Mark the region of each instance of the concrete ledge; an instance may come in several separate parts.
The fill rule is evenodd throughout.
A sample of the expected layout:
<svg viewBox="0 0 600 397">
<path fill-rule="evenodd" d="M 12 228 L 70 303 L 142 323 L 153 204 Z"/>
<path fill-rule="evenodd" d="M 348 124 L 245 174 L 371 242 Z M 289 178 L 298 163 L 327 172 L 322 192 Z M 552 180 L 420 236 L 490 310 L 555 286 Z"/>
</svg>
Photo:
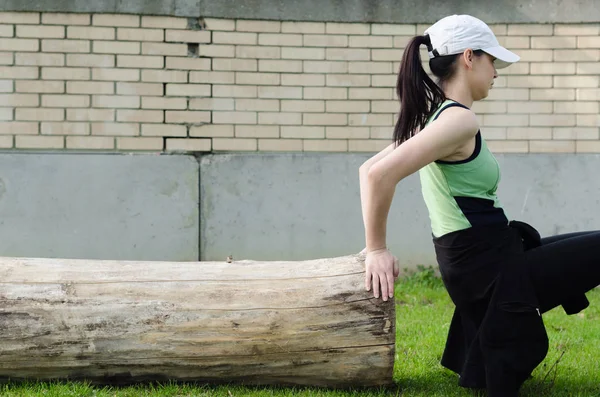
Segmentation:
<svg viewBox="0 0 600 397">
<path fill-rule="evenodd" d="M 579 0 L 575 8 L 571 2 L 560 0 L 499 0 L 492 2 L 484 2 L 477 0 L 446 0 L 442 1 L 398 0 L 245 0 L 104 0 L 92 1 L 70 0 L 2 0 L 0 4 L 0 11 L 24 11 L 98 13 L 126 13 L 146 15 L 166 15 L 186 17 L 202 17 L 309 21 L 361 22 L 408 23 L 430 23 L 446 15 L 457 13 L 467 13 L 478 17 L 489 23 L 575 23 L 600 21 L 600 6 L 596 0 Z"/>
</svg>

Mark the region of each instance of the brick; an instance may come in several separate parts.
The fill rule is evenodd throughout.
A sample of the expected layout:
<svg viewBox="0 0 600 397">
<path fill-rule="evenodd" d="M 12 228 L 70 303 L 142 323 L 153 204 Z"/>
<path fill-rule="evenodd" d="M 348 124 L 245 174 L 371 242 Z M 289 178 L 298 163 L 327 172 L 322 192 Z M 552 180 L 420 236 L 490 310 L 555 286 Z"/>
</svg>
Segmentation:
<svg viewBox="0 0 600 397">
<path fill-rule="evenodd" d="M 166 57 L 166 69 L 194 70 L 211 70 L 211 59 L 205 58 L 194 58 L 172 57 Z M 157 63 L 159 58 L 162 63 L 162 57 L 157 57 Z M 147 64 L 144 64 L 145 67 L 148 67 Z"/>
<path fill-rule="evenodd" d="M 213 70 L 218 71 L 218 70 L 231 71 L 258 71 L 258 65 L 257 60 L 249 59 L 213 59 Z"/>
<path fill-rule="evenodd" d="M 321 140 L 317 139 L 313 140 L 305 139 L 307 140 L 303 140 L 303 151 L 328 152 L 344 152 L 348 151 L 348 141 L 344 140 Z"/>
<path fill-rule="evenodd" d="M 15 80 L 15 86 L 16 92 L 31 93 L 65 93 L 65 82 L 61 81 L 50 81 L 28 80 Z"/>
<path fill-rule="evenodd" d="M 600 142 L 580 141 L 576 141 L 576 152 L 579 153 L 599 153 L 600 151 Z"/>
<path fill-rule="evenodd" d="M 60 95 L 46 94 L 42 96 L 42 107 L 46 107 L 71 108 L 84 108 L 90 106 L 90 97 L 87 95 Z"/>
<path fill-rule="evenodd" d="M 130 28 L 117 28 L 117 40 L 127 41 L 154 42 L 161 42 L 165 39 L 165 35 L 163 29 L 152 29 Z M 168 41 L 174 41 L 172 40 L 165 40 Z"/>
<path fill-rule="evenodd" d="M 90 68 L 76 68 L 54 67 L 42 67 L 41 70 L 42 79 L 47 80 L 90 80 Z"/>
<path fill-rule="evenodd" d="M 0 80 L 0 92 L 3 93 L 10 93 L 14 91 L 14 81 L 12 80 Z"/>
<path fill-rule="evenodd" d="M 582 63 L 584 62 L 580 63 L 577 63 L 577 68 L 576 73 L 578 74 L 599 75 L 600 75 L 600 64 L 597 62 L 588 62 Z"/>
<path fill-rule="evenodd" d="M 565 128 L 561 127 L 552 128 L 552 139 L 563 140 L 599 140 L 599 131 L 597 127 L 569 127 Z"/>
<path fill-rule="evenodd" d="M 600 116 L 598 115 L 589 115 L 585 114 L 587 115 L 576 115 L 576 125 L 579 127 L 600 127 Z"/>
<path fill-rule="evenodd" d="M 166 89 L 166 96 L 174 96 L 197 97 L 205 97 L 211 95 L 211 86 L 206 84 L 167 84 Z"/>
<path fill-rule="evenodd" d="M 0 94 L 0 107 L 35 107 L 39 106 L 39 96 L 34 94 Z"/>
<path fill-rule="evenodd" d="M 526 75 L 530 74 L 530 64 L 526 62 L 518 62 L 505 69 L 502 69 L 502 74 L 505 75 Z"/>
<path fill-rule="evenodd" d="M 302 113 L 280 112 L 262 112 L 258 114 L 258 124 L 271 125 L 273 124 L 278 125 L 302 125 Z M 244 124 L 250 124 L 249 122 Z"/>
<path fill-rule="evenodd" d="M 15 65 L 34 66 L 65 66 L 65 54 L 35 53 L 15 53 Z"/>
<path fill-rule="evenodd" d="M 486 142 L 490 150 L 495 153 L 527 153 L 529 150 L 529 141 L 525 141 L 505 140 L 500 140 L 496 141 L 492 140 L 486 141 Z"/>
<path fill-rule="evenodd" d="M 38 122 L 8 121 L 0 121 L 0 134 L 5 135 L 37 135 L 39 131 L 38 130 Z"/>
<path fill-rule="evenodd" d="M 41 39 L 42 45 L 42 52 L 51 52 L 74 53 L 90 53 L 91 44 L 89 40 L 74 40 L 66 39 L 68 40 L 52 39 Z M 36 50 L 26 49 L 25 51 L 38 51 Z M 0 44 L 2 41 L 0 39 Z"/>
<path fill-rule="evenodd" d="M 188 49 L 186 44 L 163 43 L 147 42 L 141 42 L 141 53 L 144 55 L 150 55 L 173 56 L 188 56 Z"/>
<path fill-rule="evenodd" d="M 577 38 L 577 48 L 600 48 L 600 37 L 598 36 L 581 36 Z"/>
<path fill-rule="evenodd" d="M 256 86 L 247 86 L 225 85 L 215 85 L 212 89 L 212 93 L 213 97 L 243 98 L 256 98 L 258 95 L 258 91 Z"/>
<path fill-rule="evenodd" d="M 164 122 L 164 112 L 157 110 L 126 110 L 118 109 L 117 111 L 116 120 L 120 122 L 130 122 L 134 123 L 138 122 L 145 123 L 160 123 Z"/>
<path fill-rule="evenodd" d="M 525 100 L 529 99 L 529 94 L 530 90 L 526 88 L 493 88 L 490 92 L 486 100 L 494 101 L 497 100 Z"/>
<path fill-rule="evenodd" d="M 261 72 L 280 72 L 295 73 L 299 73 L 303 71 L 303 66 L 302 61 L 276 60 L 258 60 L 258 70 Z"/>
<path fill-rule="evenodd" d="M 326 25 L 326 30 L 325 30 L 327 34 L 337 34 L 360 35 L 369 35 L 371 29 L 369 24 L 363 23 L 345 23 L 327 22 Z"/>
<path fill-rule="evenodd" d="M 67 26 L 67 37 L 70 39 L 76 39 L 99 40 L 115 40 L 115 29 L 111 27 L 101 27 L 79 26 Z"/>
<path fill-rule="evenodd" d="M 389 100 L 393 99 L 393 89 L 389 88 L 349 88 L 349 99 L 361 99 L 384 100 Z"/>
<path fill-rule="evenodd" d="M 206 29 L 212 30 L 229 31 L 235 31 L 235 20 L 228 19 L 208 18 L 204 18 Z"/>
<path fill-rule="evenodd" d="M 200 46 L 199 51 L 199 55 L 203 57 L 228 58 L 232 58 L 235 57 L 235 46 L 231 45 L 222 45 L 213 44 L 207 45 Z"/>
<path fill-rule="evenodd" d="M 531 50 L 522 50 L 518 51 L 521 58 L 519 62 L 548 62 L 552 60 L 553 55 L 553 51 L 567 51 L 565 50 L 544 50 L 535 49 Z"/>
<path fill-rule="evenodd" d="M 376 113 L 399 113 L 400 106 L 398 102 L 394 100 L 387 101 L 371 101 L 371 112 Z"/>
<path fill-rule="evenodd" d="M 576 96 L 578 101 L 600 101 L 600 89 L 598 88 L 581 88 L 576 90 Z M 571 101 L 575 98 L 570 98 Z"/>
<path fill-rule="evenodd" d="M 349 140 L 348 142 L 349 152 L 378 152 L 382 150 L 386 147 L 389 146 L 390 142 L 388 139 L 384 140 L 377 140 L 372 139 L 368 140 Z"/>
<path fill-rule="evenodd" d="M 203 125 L 201 126 L 191 126 L 189 135 L 192 137 L 234 137 L 234 125 Z M 238 128 L 243 126 L 235 126 Z M 251 128 L 255 128 L 255 126 L 251 126 Z"/>
<path fill-rule="evenodd" d="M 326 103 L 326 113 L 366 113 L 370 111 L 370 101 L 345 101 L 328 100 Z"/>
<path fill-rule="evenodd" d="M 35 52 L 39 50 L 39 45 L 38 40 L 34 39 L 7 38 L 6 38 L 0 38 L 0 51 L 30 51 Z"/>
<path fill-rule="evenodd" d="M 413 36 L 395 36 L 393 45 L 395 48 L 399 48 L 403 50 L 407 47 L 411 40 L 412 40 Z M 423 47 L 422 51 L 426 52 L 425 53 L 425 56 L 421 56 L 421 59 L 428 59 L 426 51 L 425 51 Z M 400 59 L 402 58 L 397 58 Z"/>
<path fill-rule="evenodd" d="M 554 24 L 554 35 L 561 36 L 561 35 L 572 36 L 585 36 L 587 35 L 592 36 L 596 36 L 600 34 L 600 25 L 596 24 Z"/>
<path fill-rule="evenodd" d="M 286 22 L 281 23 L 281 31 L 284 33 L 292 33 L 315 34 L 325 34 L 325 23 L 321 22 Z"/>
<path fill-rule="evenodd" d="M 66 145 L 67 149 L 76 149 L 99 150 L 114 149 L 115 141 L 114 137 L 87 136 L 66 136 Z"/>
<path fill-rule="evenodd" d="M 109 26 L 132 27 L 136 27 L 140 26 L 140 15 L 110 14 L 93 14 L 92 17 L 92 24 L 100 26 Z"/>
<path fill-rule="evenodd" d="M 124 137 L 122 138 L 117 138 L 116 142 L 118 150 L 132 150 L 148 151 L 146 150 L 155 151 L 162 151 L 163 147 L 163 138 L 130 137 Z"/>
<path fill-rule="evenodd" d="M 547 88 L 552 87 L 553 81 L 551 76 L 508 76 L 508 86 L 512 88 Z"/>
<path fill-rule="evenodd" d="M 201 152 L 206 152 L 211 151 L 211 139 L 188 139 L 168 138 L 166 141 L 166 147 L 167 151 L 178 151 Z"/>
<path fill-rule="evenodd" d="M 92 123 L 92 135 L 117 136 L 135 136 L 139 135 L 140 129 L 140 124 L 136 123 L 124 123 L 102 122 Z"/>
<path fill-rule="evenodd" d="M 384 24 L 376 23 L 371 25 L 371 34 L 376 35 L 399 35 L 412 36 L 416 35 L 416 29 L 415 25 L 409 24 Z"/>
<path fill-rule="evenodd" d="M 508 103 L 508 113 L 515 114 L 524 114 L 553 113 L 553 108 L 552 103 L 548 101 L 512 101 Z"/>
<path fill-rule="evenodd" d="M 166 111 L 166 123 L 206 123 L 211 122 L 211 112 L 205 111 Z"/>
<path fill-rule="evenodd" d="M 305 87 L 304 90 L 304 99 L 323 99 L 321 100 L 330 99 L 348 99 L 348 88 L 317 87 Z"/>
<path fill-rule="evenodd" d="M 330 125 L 348 125 L 348 115 L 344 114 L 312 113 L 304 113 L 303 116 L 303 125 L 323 125 L 325 126 Z"/>
<path fill-rule="evenodd" d="M 0 12 L 0 23 L 17 24 L 40 24 L 40 13 L 34 12 Z"/>
<path fill-rule="evenodd" d="M 239 32 L 281 32 L 281 22 L 277 21 L 251 20 L 236 20 L 236 30 Z"/>
<path fill-rule="evenodd" d="M 166 29 L 165 42 L 194 43 L 210 43 L 211 39 L 212 31 L 201 31 L 179 30 L 174 30 Z M 154 40 L 157 41 L 163 41 L 162 40 Z"/>
<path fill-rule="evenodd" d="M 598 102 L 586 102 L 580 101 L 574 102 L 571 101 L 567 102 L 554 102 L 554 113 L 569 113 L 583 114 L 590 113 L 595 114 L 599 112 Z"/>
<path fill-rule="evenodd" d="M 533 126 L 576 126 L 576 116 L 573 114 L 560 114 L 538 115 L 533 114 L 529 116 L 530 118 L 530 125 Z"/>
<path fill-rule="evenodd" d="M 553 60 L 556 62 L 562 62 L 566 61 L 575 62 L 583 62 L 600 61 L 600 49 L 579 49 L 575 50 L 553 50 Z"/>
<path fill-rule="evenodd" d="M 128 55 L 117 55 L 117 66 L 120 68 L 139 68 L 141 64 L 145 68 L 153 68 L 162 69 L 164 66 L 164 57 L 158 56 L 150 56 Z M 103 67 L 111 67 L 111 65 L 107 65 Z"/>
<path fill-rule="evenodd" d="M 393 40 L 391 36 L 349 36 L 349 46 L 359 48 L 393 48 Z"/>
<path fill-rule="evenodd" d="M 314 139 L 321 139 L 325 137 L 325 127 L 317 126 L 282 126 L 281 129 L 281 138 L 291 138 Z"/>
<path fill-rule="evenodd" d="M 303 47 L 348 47 L 348 36 L 344 35 L 303 35 Z"/>
<path fill-rule="evenodd" d="M 281 58 L 281 47 L 257 46 L 237 46 L 236 51 L 236 57 L 239 58 L 264 59 L 277 59 Z"/>
<path fill-rule="evenodd" d="M 235 138 L 279 138 L 280 134 L 279 133 L 280 127 L 275 125 L 235 125 Z"/>
<path fill-rule="evenodd" d="M 187 108 L 187 98 L 173 98 L 151 97 L 142 97 L 142 108 L 149 109 L 162 109 L 181 110 Z"/>
<path fill-rule="evenodd" d="M 88 82 L 66 81 L 67 89 L 67 93 L 76 94 L 114 94 L 114 83 L 110 82 Z"/>
<path fill-rule="evenodd" d="M 349 64 L 349 73 L 354 74 L 393 74 L 392 62 L 353 62 Z"/>
<path fill-rule="evenodd" d="M 393 49 L 394 50 L 382 49 L 373 49 L 372 52 L 372 61 L 395 61 L 402 58 L 403 54 L 403 50 L 399 50 Z"/>
<path fill-rule="evenodd" d="M 256 73 L 236 72 L 235 83 L 241 85 L 274 85 L 280 84 L 280 74 L 274 73 Z"/>
<path fill-rule="evenodd" d="M 374 87 L 390 87 L 395 88 L 397 83 L 397 75 L 393 74 L 388 74 L 390 75 L 376 75 L 372 76 L 371 81 L 371 86 Z"/>
<path fill-rule="evenodd" d="M 282 86 L 325 86 L 325 74 L 283 74 L 281 78 L 282 78 L 281 83 Z"/>
<path fill-rule="evenodd" d="M 529 149 L 530 153 L 575 153 L 575 141 L 569 141 L 543 140 L 535 141 L 533 140 L 529 142 Z"/>
<path fill-rule="evenodd" d="M 282 47 L 281 52 L 281 57 L 284 59 L 289 59 L 312 60 L 320 60 L 325 59 L 325 48 L 315 48 L 293 47 Z"/>
<path fill-rule="evenodd" d="M 142 70 L 142 81 L 147 82 L 152 82 L 175 83 L 183 83 L 187 82 L 187 72 L 183 71 L 179 71 L 171 70 L 168 71 L 164 70 Z"/>
<path fill-rule="evenodd" d="M 303 73 L 348 73 L 349 62 L 341 61 L 303 61 Z"/>
<path fill-rule="evenodd" d="M 283 87 L 279 86 L 262 86 L 258 88 L 258 98 L 277 99 L 302 99 L 302 87 L 297 87 L 287 86 Z"/>
<path fill-rule="evenodd" d="M 487 114 L 483 116 L 483 124 L 486 126 L 497 126 L 501 127 L 520 126 L 528 126 L 529 122 L 529 115 L 517 115 L 507 114 L 499 115 Z M 543 117 L 548 117 L 548 115 L 544 115 Z"/>
<path fill-rule="evenodd" d="M 92 79 L 95 80 L 120 81 L 140 81 L 140 69 L 110 68 L 93 68 L 92 71 Z"/>
<path fill-rule="evenodd" d="M 549 101 L 556 100 L 575 100 L 575 89 L 554 88 L 550 89 L 530 89 L 530 100 L 545 100 Z"/>
<path fill-rule="evenodd" d="M 21 136 L 17 135 L 15 138 L 15 147 L 18 149 L 60 149 L 64 148 L 64 137 L 60 136 Z"/>
<path fill-rule="evenodd" d="M 183 125 L 165 124 L 142 124 L 141 129 L 141 136 L 170 136 L 172 137 L 177 136 L 183 137 L 187 136 L 187 126 Z"/>
<path fill-rule="evenodd" d="M 549 74 L 553 75 L 560 74 L 575 74 L 575 70 L 576 70 L 574 62 L 563 62 L 557 63 L 550 62 L 546 63 L 531 63 L 531 74 Z"/>
<path fill-rule="evenodd" d="M 57 109 L 35 108 L 29 108 L 21 107 L 15 109 L 15 120 L 36 121 L 60 121 L 64 120 L 64 109 Z"/>
<path fill-rule="evenodd" d="M 41 134 L 46 135 L 89 135 L 90 131 L 90 125 L 87 123 L 56 122 L 55 122 L 41 122 Z"/>
<path fill-rule="evenodd" d="M 212 110 L 228 110 L 249 111 L 279 111 L 280 109 L 278 100 L 268 99 L 234 99 L 217 99 L 211 98 L 213 99 L 206 99 L 205 103 L 193 104 L 197 106 L 205 106 L 206 109 L 211 109 L 211 105 L 220 107 Z M 209 101 L 224 101 L 224 103 L 218 103 L 214 104 Z"/>
<path fill-rule="evenodd" d="M 96 53 L 119 54 L 140 54 L 140 42 L 113 41 L 93 41 L 93 52 Z"/>
<path fill-rule="evenodd" d="M 147 28 L 183 29 L 187 29 L 187 18 L 179 17 L 157 16 L 142 16 L 141 26 Z"/>
<path fill-rule="evenodd" d="M 357 49 L 331 48 L 327 48 L 325 52 L 325 59 L 332 61 L 367 61 L 371 60 L 371 50 L 367 49 Z"/>
<path fill-rule="evenodd" d="M 508 35 L 524 36 L 551 36 L 553 33 L 553 24 L 508 24 Z"/>
<path fill-rule="evenodd" d="M 371 75 L 360 75 L 338 74 L 327 74 L 327 86 L 342 87 L 366 87 L 370 86 L 371 79 Z"/>
<path fill-rule="evenodd" d="M 561 88 L 561 87 L 574 88 L 581 88 L 598 87 L 599 81 L 599 76 L 554 76 L 554 87 Z"/>
<path fill-rule="evenodd" d="M 369 127 L 349 127 L 346 126 L 342 127 L 326 127 L 326 139 L 368 139 L 370 134 Z"/>
<path fill-rule="evenodd" d="M 92 106 L 96 108 L 129 108 L 136 109 L 140 108 L 140 96 L 110 95 L 94 95 L 92 101 Z"/>
<path fill-rule="evenodd" d="M 494 127 L 487 127 L 480 132 L 483 134 L 484 139 L 489 140 L 507 139 L 507 130 L 506 128 Z M 521 128 L 525 128 L 523 127 L 518 127 Z"/>
<path fill-rule="evenodd" d="M 115 55 L 79 54 L 66 54 L 66 65 L 73 67 L 115 67 Z"/>
<path fill-rule="evenodd" d="M 41 15 L 42 24 L 47 25 L 90 25 L 91 21 L 91 14 L 67 13 L 50 13 L 46 12 Z"/>
<path fill-rule="evenodd" d="M 258 45 L 258 37 L 257 33 L 249 33 L 227 32 L 222 32 L 216 31 L 212 33 L 212 42 L 216 44 L 224 44 L 247 45 Z"/>
<path fill-rule="evenodd" d="M 116 83 L 117 94 L 122 95 L 129 95 L 152 96 L 163 96 L 163 84 L 157 83 L 138 83 L 120 82 Z"/>
<path fill-rule="evenodd" d="M 0 52 L 0 65 L 13 65 L 13 53 L 4 52 Z"/>
<path fill-rule="evenodd" d="M 303 46 L 303 36 L 299 34 L 290 34 L 268 33 L 259 33 L 258 38 L 258 46 Z"/>
<path fill-rule="evenodd" d="M 578 47 L 577 42 L 578 38 L 571 36 L 554 36 L 550 37 L 531 37 L 531 48 L 546 49 L 559 49 L 576 48 Z"/>
<path fill-rule="evenodd" d="M 236 138 L 232 139 L 228 138 L 215 138 L 212 140 L 213 146 L 213 150 L 218 151 L 257 151 L 257 139 L 240 138 Z"/>
<path fill-rule="evenodd" d="M 390 114 L 348 114 L 348 124 L 351 126 L 393 126 L 393 116 Z"/>
<path fill-rule="evenodd" d="M 24 38 L 65 38 L 65 28 L 62 26 L 42 26 L 20 25 L 16 25 L 16 36 Z"/>
<path fill-rule="evenodd" d="M 321 113 L 325 112 L 325 102 L 321 100 L 281 100 L 281 112 L 316 112 Z"/>
<path fill-rule="evenodd" d="M 204 72 L 190 72 L 189 78 L 191 83 L 199 83 L 222 84 L 235 84 L 235 72 L 222 72 L 206 71 Z"/>
<path fill-rule="evenodd" d="M 508 140 L 537 140 L 552 139 L 552 128 L 532 127 L 519 127 L 517 128 L 508 128 L 506 136 Z"/>
<path fill-rule="evenodd" d="M 212 116 L 212 124 L 257 124 L 257 112 L 238 112 L 240 111 L 227 112 L 213 111 Z"/>
<path fill-rule="evenodd" d="M 111 109 L 67 109 L 67 120 L 74 121 L 114 121 L 115 117 L 115 110 Z"/>
<path fill-rule="evenodd" d="M 11 108 L 0 108 L 0 121 L 7 120 L 13 120 L 13 109 Z M 2 133 L 0 130 L 0 134 Z"/>
<path fill-rule="evenodd" d="M 293 139 L 258 139 L 258 151 L 302 151 L 302 141 Z"/>
</svg>

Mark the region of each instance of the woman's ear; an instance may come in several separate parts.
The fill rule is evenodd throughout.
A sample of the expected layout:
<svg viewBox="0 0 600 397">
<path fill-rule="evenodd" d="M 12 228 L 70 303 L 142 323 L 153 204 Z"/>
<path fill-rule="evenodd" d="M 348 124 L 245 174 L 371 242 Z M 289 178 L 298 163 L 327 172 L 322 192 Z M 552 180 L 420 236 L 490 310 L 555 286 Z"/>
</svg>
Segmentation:
<svg viewBox="0 0 600 397">
<path fill-rule="evenodd" d="M 470 70 L 473 66 L 473 62 L 474 54 L 472 49 L 467 49 L 462 53 L 462 57 L 466 67 Z"/>
</svg>

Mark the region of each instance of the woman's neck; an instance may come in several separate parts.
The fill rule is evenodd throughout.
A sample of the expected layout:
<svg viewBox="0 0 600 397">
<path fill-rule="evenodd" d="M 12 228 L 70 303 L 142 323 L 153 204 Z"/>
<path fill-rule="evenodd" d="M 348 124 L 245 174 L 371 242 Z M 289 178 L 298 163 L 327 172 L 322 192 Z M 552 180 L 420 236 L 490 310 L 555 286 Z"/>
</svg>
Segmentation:
<svg viewBox="0 0 600 397">
<path fill-rule="evenodd" d="M 456 101 L 469 108 L 471 108 L 473 103 L 473 99 L 470 91 L 468 87 L 464 84 L 458 81 L 451 81 L 442 85 L 442 88 L 447 98 Z"/>
</svg>

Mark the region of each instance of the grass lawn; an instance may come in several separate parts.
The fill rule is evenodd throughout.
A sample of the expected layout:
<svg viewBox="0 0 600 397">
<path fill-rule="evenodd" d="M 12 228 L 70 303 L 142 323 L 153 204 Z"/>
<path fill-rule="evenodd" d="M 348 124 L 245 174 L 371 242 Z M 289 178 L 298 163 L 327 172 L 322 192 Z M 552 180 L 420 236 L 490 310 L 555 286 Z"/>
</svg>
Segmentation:
<svg viewBox="0 0 600 397">
<path fill-rule="evenodd" d="M 458 387 L 456 375 L 441 367 L 439 362 L 453 310 L 453 306 L 440 282 L 429 268 L 396 283 L 397 322 L 397 338 L 396 361 L 394 373 L 395 386 L 387 389 L 341 391 L 307 388 L 243 387 L 237 386 L 203 386 L 184 384 L 173 384 L 119 388 L 102 388 L 80 383 L 41 383 L 0 385 L 0 396 L 46 396 L 51 397 L 74 396 L 78 397 L 91 396 L 105 397 L 114 396 L 222 396 L 226 397 L 249 396 L 256 397 L 279 396 L 321 396 L 325 397 L 410 396 L 434 397 L 475 396 L 479 394 Z M 536 370 L 532 379 L 527 382 L 522 389 L 521 396 L 600 396 L 600 290 L 594 290 L 588 294 L 591 306 L 579 315 L 567 316 L 560 307 L 544 315 L 544 319 L 550 339 L 550 350 L 546 359 Z"/>
</svg>

